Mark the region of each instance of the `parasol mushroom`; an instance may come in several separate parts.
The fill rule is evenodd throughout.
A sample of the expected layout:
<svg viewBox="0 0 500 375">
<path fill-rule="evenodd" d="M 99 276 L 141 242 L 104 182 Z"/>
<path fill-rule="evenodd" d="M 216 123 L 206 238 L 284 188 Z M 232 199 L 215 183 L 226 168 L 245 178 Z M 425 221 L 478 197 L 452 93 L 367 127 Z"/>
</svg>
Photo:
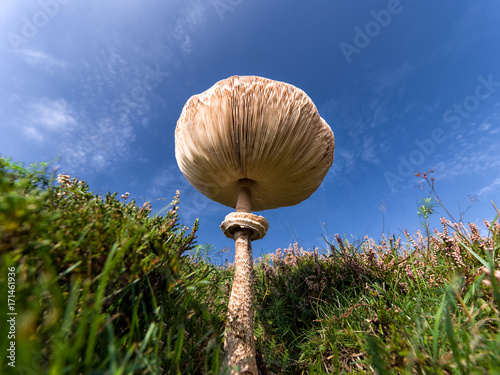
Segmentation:
<svg viewBox="0 0 500 375">
<path fill-rule="evenodd" d="M 235 274 L 229 302 L 225 339 L 225 363 L 230 366 L 233 374 L 258 374 L 255 356 L 255 346 L 253 332 L 253 264 L 251 241 L 264 238 L 269 226 L 265 218 L 250 212 L 295 205 L 308 198 L 320 185 L 333 161 L 335 144 L 333 132 L 319 114 L 311 99 L 301 90 L 289 84 L 255 76 L 234 76 L 218 82 L 205 92 L 191 97 L 184 106 L 175 131 L 175 155 L 180 169 L 189 182 L 199 191 L 212 200 L 236 209 L 220 224 L 224 235 L 235 240 Z"/>
</svg>

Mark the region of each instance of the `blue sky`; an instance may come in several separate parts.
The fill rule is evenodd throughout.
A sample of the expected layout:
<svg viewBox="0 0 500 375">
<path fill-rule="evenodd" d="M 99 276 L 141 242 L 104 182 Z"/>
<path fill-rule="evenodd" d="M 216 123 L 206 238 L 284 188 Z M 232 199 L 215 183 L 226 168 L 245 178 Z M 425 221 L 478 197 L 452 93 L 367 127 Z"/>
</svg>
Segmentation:
<svg viewBox="0 0 500 375">
<path fill-rule="evenodd" d="M 94 192 L 127 192 L 141 204 L 150 200 L 155 211 L 161 210 L 179 188 L 181 195 L 180 215 L 183 223 L 189 226 L 199 216 L 198 244 L 211 243 L 218 250 L 235 245 L 223 236 L 218 226 L 231 209 L 208 200 L 190 186 L 177 167 L 174 154 L 174 130 L 183 106 L 191 95 L 201 93 L 218 81 L 233 75 L 256 75 L 293 84 L 308 93 L 336 136 L 335 160 L 321 187 L 307 200 L 296 206 L 261 212 L 271 224 L 266 238 L 253 243 L 255 257 L 297 241 L 305 248 L 325 247 L 323 222 L 330 239 L 336 233 L 360 239 L 366 234 L 378 240 L 382 231 L 399 235 L 404 228 L 413 233 L 420 227 L 416 203 L 427 195 L 417 187 L 414 173 L 434 168 L 438 193 L 454 216 L 468 205 L 469 196 L 478 196 L 464 220 L 479 223 L 496 216 L 490 200 L 500 203 L 500 4 L 497 0 L 390 1 L 316 0 L 311 2 L 287 0 L 261 1 L 239 0 L 114 0 L 104 1 L 51 0 L 29 1 L 1 0 L 0 13 L 0 154 L 27 163 L 58 159 L 59 170 L 87 181 Z M 436 226 L 445 212 L 439 208 L 430 223 Z"/>
</svg>

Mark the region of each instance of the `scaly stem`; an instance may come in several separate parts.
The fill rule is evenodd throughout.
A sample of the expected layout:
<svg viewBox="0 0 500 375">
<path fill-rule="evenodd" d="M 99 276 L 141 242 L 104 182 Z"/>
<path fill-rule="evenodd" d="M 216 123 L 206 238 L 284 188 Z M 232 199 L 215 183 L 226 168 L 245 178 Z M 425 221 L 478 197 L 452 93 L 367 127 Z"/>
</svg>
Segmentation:
<svg viewBox="0 0 500 375">
<path fill-rule="evenodd" d="M 228 314 L 225 335 L 225 362 L 231 369 L 231 374 L 243 374 L 258 375 L 255 345 L 253 333 L 254 296 L 253 275 L 253 262 L 251 240 L 252 231 L 247 228 L 238 227 L 234 230 L 235 250 L 235 273 L 228 308 Z M 235 208 L 236 212 L 251 213 L 251 187 L 254 181 L 242 178 L 239 182 L 238 198 Z"/>
<path fill-rule="evenodd" d="M 252 252 L 250 239 L 251 231 L 245 228 L 240 228 L 234 231 L 235 247 L 235 274 L 228 309 L 228 316 L 225 337 L 225 362 L 232 369 L 231 374 L 245 374 L 258 375 L 258 372 L 255 355 L 256 354 L 253 333 L 253 311 L 254 307 L 253 264 Z"/>
</svg>

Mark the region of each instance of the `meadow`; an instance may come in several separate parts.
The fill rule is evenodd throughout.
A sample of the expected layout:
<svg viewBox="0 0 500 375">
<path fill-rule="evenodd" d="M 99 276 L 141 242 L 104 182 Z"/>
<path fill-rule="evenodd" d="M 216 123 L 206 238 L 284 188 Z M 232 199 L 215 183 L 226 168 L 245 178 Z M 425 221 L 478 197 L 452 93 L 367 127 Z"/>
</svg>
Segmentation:
<svg viewBox="0 0 500 375">
<path fill-rule="evenodd" d="M 225 320 L 234 267 L 231 263 L 221 265 L 209 260 L 214 255 L 210 246 L 196 244 L 197 221 L 187 226 L 179 221 L 178 213 L 180 196 L 176 192 L 169 210 L 160 216 L 152 214 L 149 204 L 139 205 L 118 193 L 94 194 L 85 182 L 63 174 L 56 176 L 45 163 L 25 167 L 0 157 L 0 317 L 6 321 L 16 312 L 14 358 L 9 358 L 12 331 L 7 323 L 0 326 L 0 374 L 228 374 L 222 364 Z M 286 249 L 278 249 L 255 261 L 255 335 L 259 370 L 265 374 L 500 374 L 500 214 L 492 205 L 492 220 L 483 220 L 487 233 L 482 235 L 475 224 L 449 218 L 441 218 L 441 228 L 429 228 L 427 218 L 432 212 L 430 197 L 419 210 L 423 220 L 422 231 L 359 241 L 353 244 L 338 235 L 325 241 L 325 248 L 306 250 L 296 244 Z M 420 174 L 420 178 L 434 190 L 434 180 L 427 174 Z"/>
</svg>

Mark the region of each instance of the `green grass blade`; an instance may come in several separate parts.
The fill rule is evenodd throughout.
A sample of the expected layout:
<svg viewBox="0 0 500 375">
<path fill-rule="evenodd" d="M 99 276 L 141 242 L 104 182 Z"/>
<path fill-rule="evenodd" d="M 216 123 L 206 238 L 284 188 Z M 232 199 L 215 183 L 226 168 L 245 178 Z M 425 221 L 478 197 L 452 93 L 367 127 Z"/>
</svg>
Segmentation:
<svg viewBox="0 0 500 375">
<path fill-rule="evenodd" d="M 446 303 L 446 295 L 443 295 L 441 304 L 435 318 L 435 320 L 433 332 L 433 361 L 437 361 L 438 357 L 437 356 L 438 347 L 439 335 L 439 328 L 442 314 L 444 310 Z"/>
<path fill-rule="evenodd" d="M 103 296 L 108 282 L 107 277 L 111 269 L 111 267 L 117 263 L 120 257 L 115 257 L 118 247 L 118 243 L 115 243 L 109 253 L 105 263 L 103 271 L 100 276 L 99 284 L 95 296 L 95 304 L 93 310 L 93 319 L 90 327 L 86 353 L 84 363 L 88 369 L 92 365 L 94 350 L 96 344 L 97 332 L 102 319 L 99 315 L 103 300 Z"/>
<path fill-rule="evenodd" d="M 175 361 L 178 366 L 179 366 L 181 357 L 182 356 L 182 352 L 184 341 L 184 324 L 181 324 L 178 329 L 178 334 L 174 350 Z"/>
<path fill-rule="evenodd" d="M 459 243 L 470 253 L 479 261 L 486 267 L 490 266 L 489 265 L 488 262 L 481 257 L 473 250 L 467 245 L 460 240 L 459 239 Z"/>
<path fill-rule="evenodd" d="M 453 358 L 454 362 L 458 365 L 460 369 L 462 374 L 466 373 L 461 361 L 463 356 L 461 349 L 459 348 L 458 341 L 453 325 L 451 313 L 447 307 L 446 309 L 445 324 L 445 328 L 448 340 L 453 353 Z"/>
</svg>

